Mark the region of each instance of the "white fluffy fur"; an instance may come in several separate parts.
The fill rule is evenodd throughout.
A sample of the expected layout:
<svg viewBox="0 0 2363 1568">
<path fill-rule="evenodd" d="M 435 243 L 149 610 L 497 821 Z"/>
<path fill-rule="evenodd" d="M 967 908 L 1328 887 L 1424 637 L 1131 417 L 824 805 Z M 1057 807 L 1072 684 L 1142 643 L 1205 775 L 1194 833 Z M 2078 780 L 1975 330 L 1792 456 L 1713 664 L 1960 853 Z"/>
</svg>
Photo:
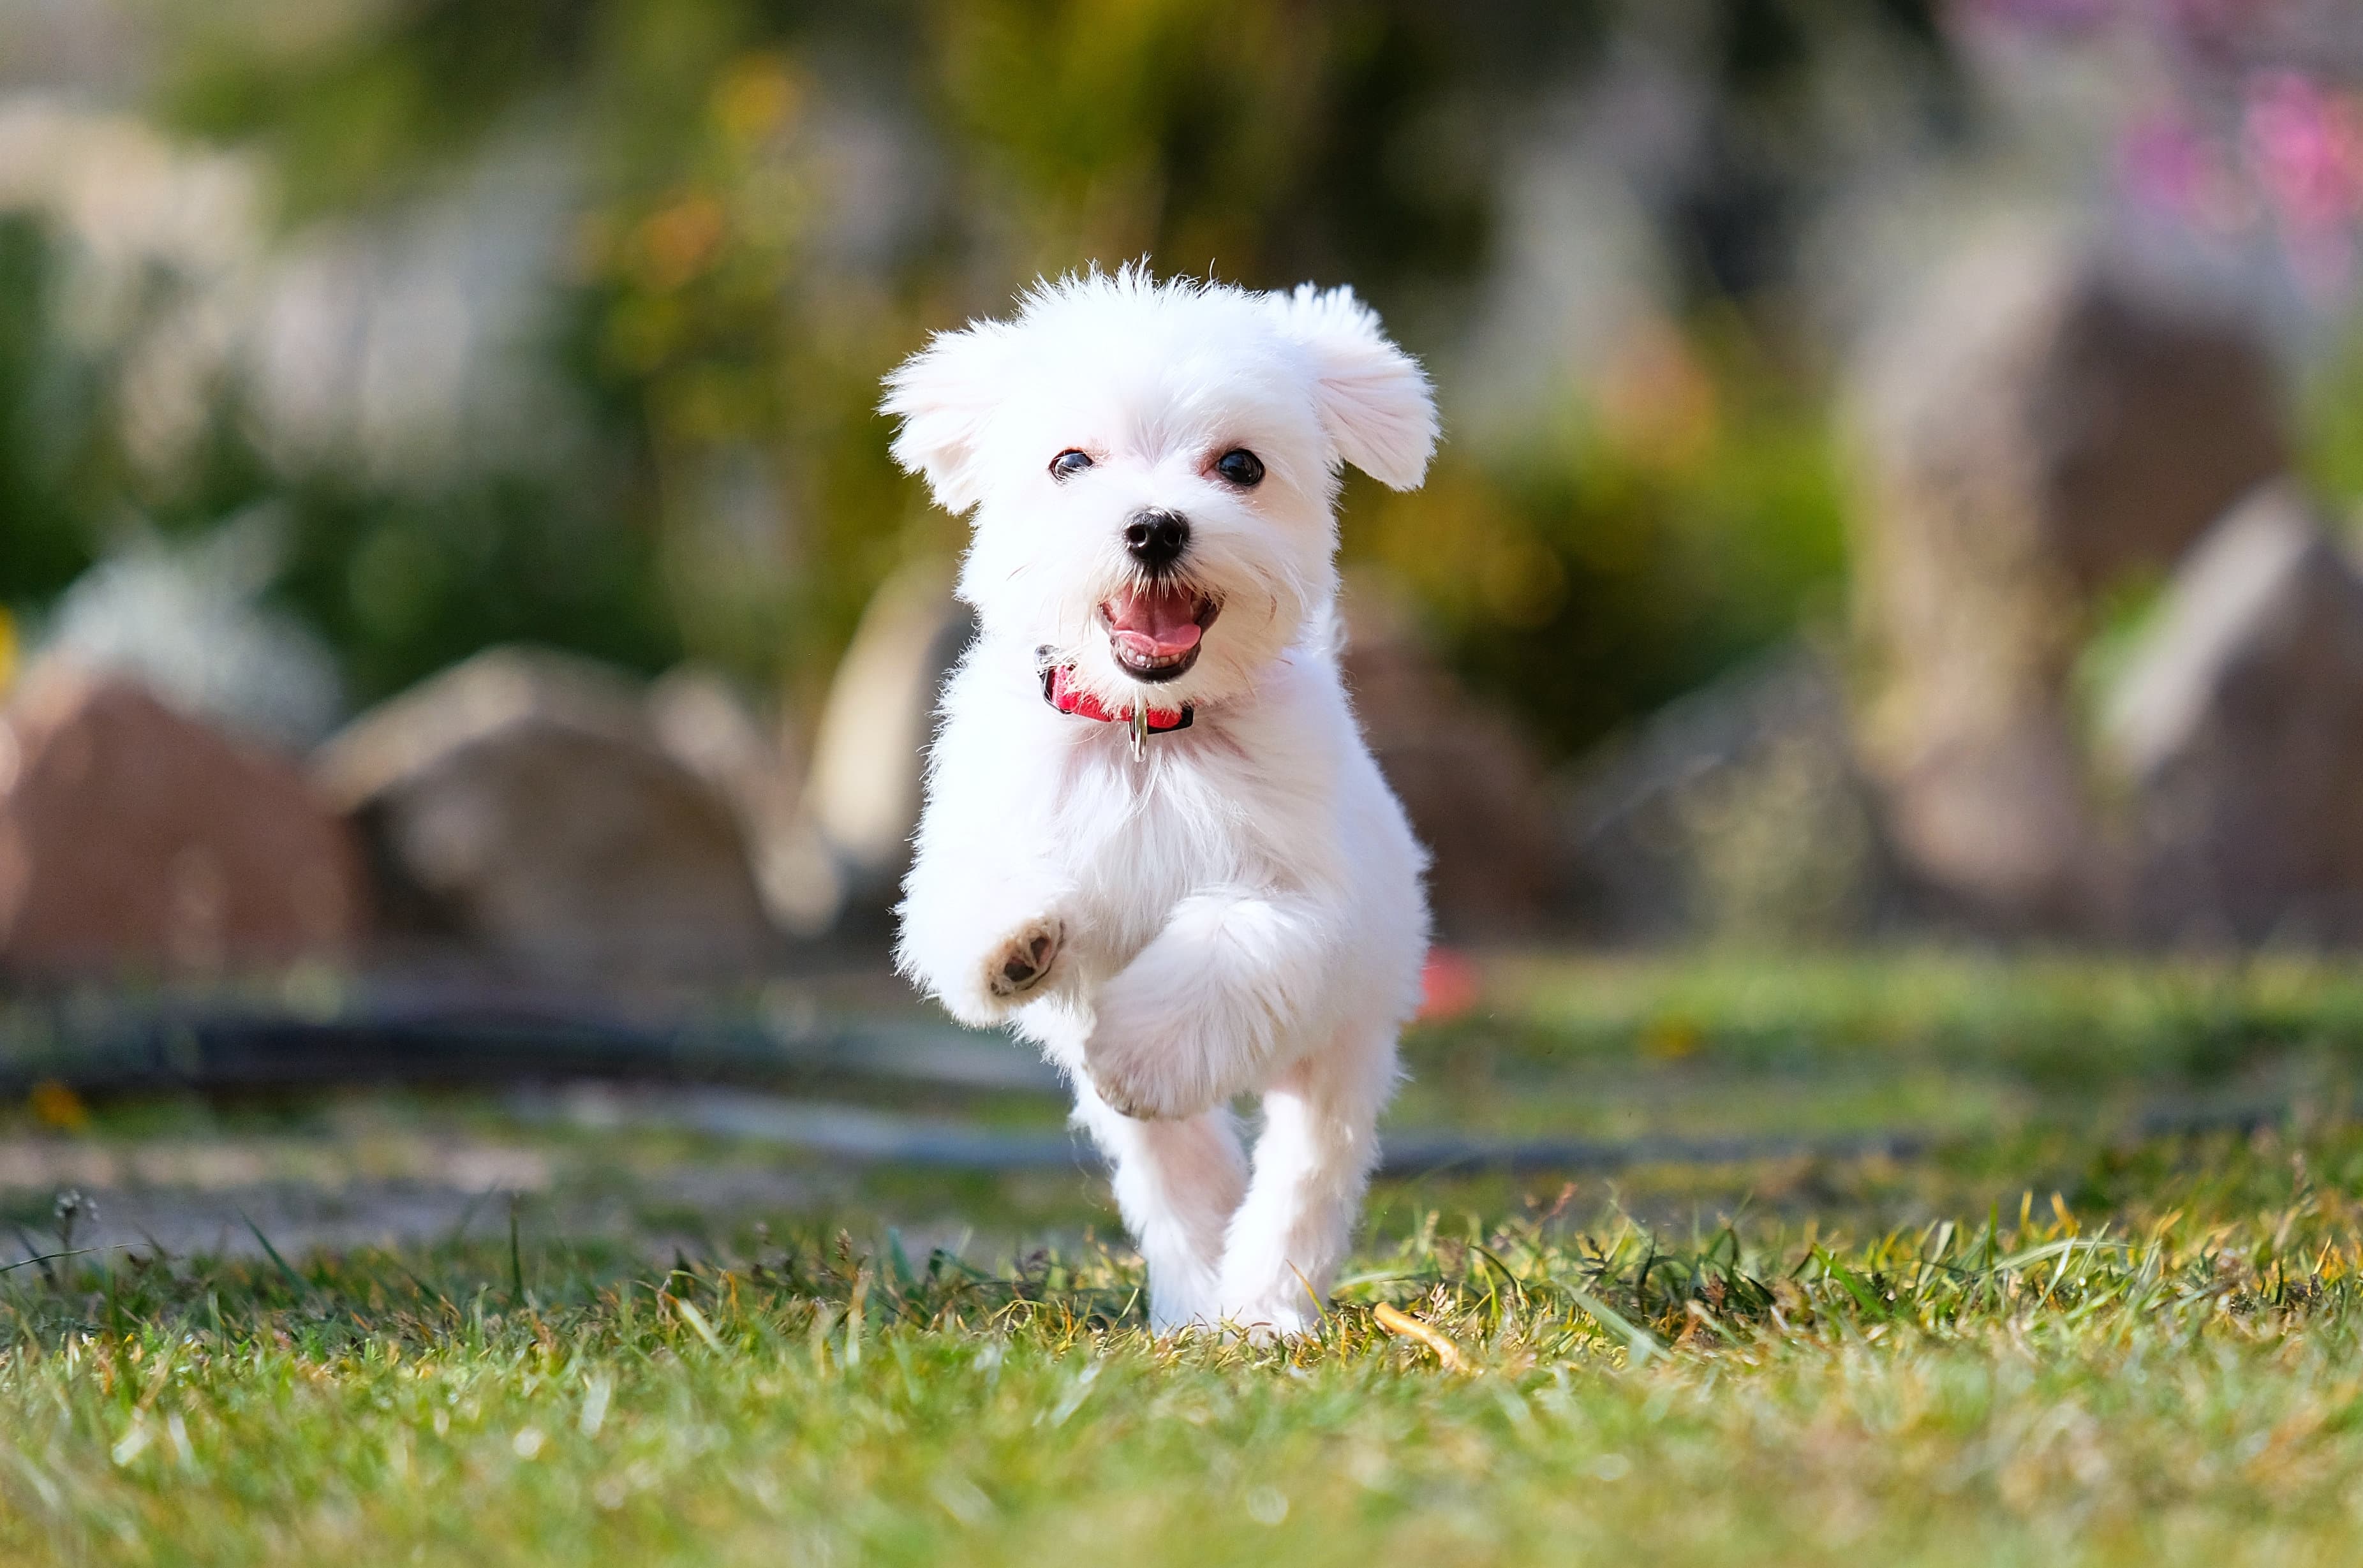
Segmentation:
<svg viewBox="0 0 2363 1568">
<path fill-rule="evenodd" d="M 1082 1125 L 1111 1161 L 1121 1211 L 1148 1263 L 1152 1322 L 1295 1333 L 1313 1318 L 1351 1232 L 1427 940 L 1422 852 L 1363 741 L 1337 673 L 1334 504 L 1343 463 L 1400 489 L 1420 482 L 1437 434 L 1427 380 L 1347 289 L 1262 295 L 1126 270 L 1037 286 L 1013 318 L 940 335 L 890 378 L 885 409 L 902 420 L 894 452 L 954 512 L 975 512 L 960 587 L 982 630 L 947 686 L 903 913 L 900 965 L 965 1023 L 1011 1023 L 1070 1076 Z M 1115 661 L 1098 608 L 1129 579 L 1122 530 L 1144 506 L 1183 514 L 1193 530 L 1182 573 L 1224 604 L 1193 668 L 1162 685 L 1137 683 Z M 1115 709 L 1194 705 L 1192 728 L 1152 737 L 1137 761 L 1126 727 L 1057 713 L 1042 700 L 1035 654 L 1044 644 L 1074 661 L 1077 684 Z M 1235 446 L 1256 452 L 1267 476 L 1251 491 L 1226 484 L 1210 465 Z M 1250 1174 L 1229 1102 L 1259 1091 L 1264 1120 Z M 1002 966 L 1043 943 L 1049 956 L 1037 981 L 1011 996 Z M 1094 467 L 1059 482 L 1049 466 L 1068 448 L 1091 454 Z"/>
</svg>

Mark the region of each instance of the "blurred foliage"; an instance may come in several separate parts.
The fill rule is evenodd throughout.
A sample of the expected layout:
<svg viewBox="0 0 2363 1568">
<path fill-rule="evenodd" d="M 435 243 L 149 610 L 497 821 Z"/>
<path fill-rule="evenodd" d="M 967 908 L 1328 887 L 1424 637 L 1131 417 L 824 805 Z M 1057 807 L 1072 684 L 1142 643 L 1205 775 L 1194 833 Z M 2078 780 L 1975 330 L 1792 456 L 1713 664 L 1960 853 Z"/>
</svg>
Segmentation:
<svg viewBox="0 0 2363 1568">
<path fill-rule="evenodd" d="M 548 475 L 527 472 L 469 475 L 465 482 L 414 491 L 372 491 L 327 473 L 306 474 L 283 495 L 301 520 L 283 580 L 285 595 L 320 627 L 342 654 L 350 688 L 366 696 L 384 695 L 491 644 L 528 641 L 569 648 L 632 668 L 659 671 L 680 658 L 684 639 L 655 570 L 655 541 L 645 528 L 608 511 L 613 500 L 552 483 Z"/>
<path fill-rule="evenodd" d="M 1415 589 L 1454 664 L 1479 684 L 1512 699 L 1550 751 L 1562 755 L 1712 676 L 1819 609 L 1845 568 L 1842 505 L 1822 403 L 1727 308 L 1714 312 L 1685 339 L 1668 332 L 1624 356 L 1592 398 L 1570 403 L 1529 444 L 1487 462 L 1448 449 L 1422 492 L 1397 497 L 1363 484 L 1348 504 L 1362 524 L 1347 549 L 1378 561 Z"/>
<path fill-rule="evenodd" d="M 1570 366 L 1563 411 L 1519 442 L 1451 445 L 1426 491 L 1405 498 L 1350 491 L 1348 549 L 1402 575 L 1462 673 L 1526 712 L 1553 752 L 1565 753 L 1781 634 L 1843 568 L 1817 374 L 1785 338 L 1785 269 L 1798 217 L 1820 193 L 1813 81 L 1865 35 L 1924 67 L 1940 112 L 1959 109 L 1926 0 L 1593 0 L 1435 8 L 1404 1 L 909 0 L 859 8 L 749 0 L 391 0 L 320 10 L 248 0 L 166 22 L 157 112 L 176 131 L 255 153 L 270 174 L 282 236 L 432 204 L 504 146 L 564 148 L 571 216 L 542 314 L 511 333 L 563 393 L 579 434 L 549 454 L 383 475 L 339 462 L 266 461 L 227 388 L 203 471 L 161 492 L 109 452 L 108 368 L 55 350 L 39 235 L 0 227 L 0 502 L 9 521 L 0 598 L 37 608 L 134 516 L 171 529 L 271 498 L 294 520 L 285 596 L 332 637 L 358 696 L 382 695 L 492 639 L 531 637 L 651 669 L 690 652 L 811 702 L 873 586 L 904 558 L 957 549 L 960 536 L 888 462 L 877 378 L 934 330 L 998 307 L 1036 273 L 1142 255 L 1258 286 L 1350 279 L 1416 352 L 1454 349 L 1496 254 L 1504 169 L 1544 110 L 1599 74 L 1628 34 L 1675 34 L 1706 104 L 1705 153 L 1653 212 L 1667 228 L 1669 324 L 1594 383 Z"/>
<path fill-rule="evenodd" d="M 2305 383 L 2301 399 L 2301 462 L 2306 475 L 2317 490 L 2339 512 L 2352 515 L 2363 506 L 2363 317 L 2357 318 L 2342 335 L 2337 348 Z"/>
<path fill-rule="evenodd" d="M 235 411 L 227 405 L 214 407 L 172 474 L 159 476 L 135 460 L 117 410 L 124 366 L 82 341 L 72 317 L 89 310 L 91 302 L 68 299 L 54 239 L 37 217 L 0 210 L 0 511 L 6 548 L 0 554 L 0 599 L 39 601 L 61 589 L 93 562 L 109 539 L 138 519 L 173 531 L 216 520 L 261 494 L 266 482 L 254 453 L 237 435 Z M 141 276 L 125 313 L 151 317 L 175 284 L 169 276 Z"/>
</svg>

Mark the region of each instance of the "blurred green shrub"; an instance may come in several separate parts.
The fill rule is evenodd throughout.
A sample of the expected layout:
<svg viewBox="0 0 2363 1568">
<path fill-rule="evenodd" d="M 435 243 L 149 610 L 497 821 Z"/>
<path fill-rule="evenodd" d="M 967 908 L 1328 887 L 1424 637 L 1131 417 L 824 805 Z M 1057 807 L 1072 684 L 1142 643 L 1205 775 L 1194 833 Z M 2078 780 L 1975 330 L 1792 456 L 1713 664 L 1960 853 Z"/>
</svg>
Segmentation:
<svg viewBox="0 0 2363 1568">
<path fill-rule="evenodd" d="M 111 537 L 137 520 L 173 532 L 216 519 L 258 495 L 264 481 L 258 462 L 238 435 L 235 408 L 226 404 L 211 407 L 178 462 L 162 468 L 135 461 L 121 412 L 121 337 L 97 339 L 78 317 L 94 315 L 94 301 L 71 299 L 60 238 L 38 212 L 0 209 L 0 603 L 39 605 L 89 566 Z M 117 315 L 141 320 L 156 315 L 178 280 L 152 272 L 132 280 L 131 299 L 109 302 Z"/>
<path fill-rule="evenodd" d="M 2357 315 L 2341 334 L 2335 349 L 2306 379 L 2300 395 L 2300 459 L 2307 477 L 2337 512 L 2352 519 L 2363 504 L 2363 315 Z"/>
<path fill-rule="evenodd" d="M 1548 750 L 1562 756 L 1707 679 L 1815 616 L 1835 615 L 1846 545 L 1840 491 L 1824 403 L 1812 383 L 1779 368 L 1732 311 L 1712 311 L 1690 334 L 1649 338 L 1621 357 L 1588 398 L 1576 395 L 1525 445 L 1498 455 L 1472 456 L 1448 447 L 1424 491 L 1398 497 L 1368 484 L 1352 493 L 1348 552 L 1377 561 L 1414 589 L 1448 656 L 1469 679 L 1525 716 Z"/>
</svg>

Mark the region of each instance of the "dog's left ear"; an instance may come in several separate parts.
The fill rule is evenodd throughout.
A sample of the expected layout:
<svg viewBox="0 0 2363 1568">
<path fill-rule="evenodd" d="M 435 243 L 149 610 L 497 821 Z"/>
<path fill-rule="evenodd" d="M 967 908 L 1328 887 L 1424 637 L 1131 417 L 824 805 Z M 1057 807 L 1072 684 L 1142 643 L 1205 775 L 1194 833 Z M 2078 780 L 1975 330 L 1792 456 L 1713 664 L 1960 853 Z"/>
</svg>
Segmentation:
<svg viewBox="0 0 2363 1568">
<path fill-rule="evenodd" d="M 982 498 L 983 487 L 976 468 L 982 430 L 1004 395 L 1014 332 L 1004 323 L 982 320 L 964 329 L 940 333 L 888 376 L 882 411 L 902 421 L 891 449 L 894 458 L 908 472 L 924 476 L 940 505 L 956 515 L 967 513 Z"/>
<path fill-rule="evenodd" d="M 1312 356 L 1319 417 L 1340 461 L 1355 465 L 1394 490 L 1408 490 L 1420 484 L 1440 431 L 1431 385 L 1418 363 L 1386 337 L 1376 315 L 1345 285 L 1322 292 L 1307 283 L 1290 294 L 1269 295 L 1285 334 L 1304 347 Z"/>
</svg>

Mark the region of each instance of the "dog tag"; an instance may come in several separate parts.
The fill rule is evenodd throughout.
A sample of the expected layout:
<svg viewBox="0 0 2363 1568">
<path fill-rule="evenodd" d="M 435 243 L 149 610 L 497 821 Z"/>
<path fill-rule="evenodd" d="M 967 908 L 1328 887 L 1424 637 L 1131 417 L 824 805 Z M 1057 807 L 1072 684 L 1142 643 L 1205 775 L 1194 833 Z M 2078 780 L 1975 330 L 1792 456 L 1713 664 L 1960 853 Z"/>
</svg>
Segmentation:
<svg viewBox="0 0 2363 1568">
<path fill-rule="evenodd" d="M 1145 703 L 1137 703 L 1130 715 L 1130 727 L 1132 751 L 1136 761 L 1145 761 L 1149 732 L 1148 708 Z"/>
</svg>

